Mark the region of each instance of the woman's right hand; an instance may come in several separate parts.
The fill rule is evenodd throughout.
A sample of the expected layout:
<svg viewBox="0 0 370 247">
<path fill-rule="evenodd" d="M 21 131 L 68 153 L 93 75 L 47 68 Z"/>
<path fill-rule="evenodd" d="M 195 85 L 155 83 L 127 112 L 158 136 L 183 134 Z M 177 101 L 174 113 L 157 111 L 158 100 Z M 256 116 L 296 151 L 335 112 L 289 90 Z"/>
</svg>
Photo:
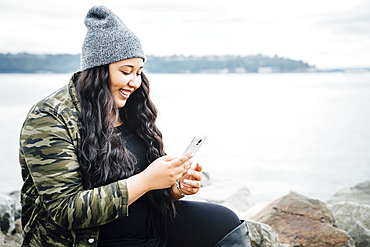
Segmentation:
<svg viewBox="0 0 370 247">
<path fill-rule="evenodd" d="M 140 173 L 130 177 L 126 179 L 126 183 L 128 192 L 129 201 L 129 205 L 135 201 L 147 192 L 151 190 L 162 189 L 171 187 L 175 182 L 178 179 L 183 175 L 190 165 L 190 159 L 195 155 L 191 154 L 187 154 L 178 158 L 174 158 L 170 156 L 164 156 L 157 159 L 148 166 L 145 170 Z"/>
<path fill-rule="evenodd" d="M 180 157 L 176 158 L 166 155 L 157 159 L 148 166 L 141 174 L 143 178 L 143 182 L 147 184 L 149 190 L 162 189 L 171 187 L 177 179 L 181 178 L 184 172 L 189 168 L 190 164 L 190 160 L 193 156 L 193 154 L 187 154 Z"/>
</svg>

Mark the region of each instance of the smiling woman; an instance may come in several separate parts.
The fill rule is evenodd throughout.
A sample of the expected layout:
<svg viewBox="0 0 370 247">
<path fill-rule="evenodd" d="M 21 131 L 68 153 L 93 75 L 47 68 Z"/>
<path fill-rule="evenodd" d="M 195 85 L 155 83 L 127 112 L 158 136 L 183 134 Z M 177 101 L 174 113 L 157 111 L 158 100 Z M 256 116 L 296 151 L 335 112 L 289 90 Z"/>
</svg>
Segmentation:
<svg viewBox="0 0 370 247">
<path fill-rule="evenodd" d="M 156 127 L 157 111 L 149 96 L 149 82 L 142 70 L 146 58 L 139 40 L 112 11 L 103 6 L 96 6 L 89 10 L 84 22 L 88 29 L 82 49 L 81 64 L 81 71 L 72 75 L 69 84 L 36 104 L 28 114 L 21 131 L 20 142 L 20 160 L 24 184 L 22 188 L 22 223 L 24 231 L 24 246 L 99 246 L 103 247 L 120 246 L 195 246 L 250 246 L 247 224 L 239 219 L 232 210 L 219 205 L 201 202 L 179 201 L 183 196 L 196 194 L 200 190 L 202 179 L 202 165 L 191 160 L 194 155 L 190 153 L 177 158 L 165 154 L 161 131 Z"/>
</svg>

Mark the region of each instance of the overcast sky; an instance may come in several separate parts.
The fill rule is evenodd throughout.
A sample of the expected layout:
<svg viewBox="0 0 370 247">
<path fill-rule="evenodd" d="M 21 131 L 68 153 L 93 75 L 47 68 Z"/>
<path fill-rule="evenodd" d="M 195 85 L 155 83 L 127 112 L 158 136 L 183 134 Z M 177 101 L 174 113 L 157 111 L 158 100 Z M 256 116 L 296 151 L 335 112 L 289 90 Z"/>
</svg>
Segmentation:
<svg viewBox="0 0 370 247">
<path fill-rule="evenodd" d="M 283 57 L 303 61 L 320 69 L 339 67 L 370 67 L 370 0 L 227 0 L 223 1 L 213 0 L 160 1 L 146 0 L 116 1 L 74 0 L 0 0 L 0 52 L 5 53 L 27 52 L 32 53 L 80 53 L 81 47 L 86 31 L 83 21 L 89 9 L 94 5 L 105 5 L 116 13 L 123 21 L 140 39 L 147 55 L 243 55 L 254 55 L 258 54 Z"/>
</svg>

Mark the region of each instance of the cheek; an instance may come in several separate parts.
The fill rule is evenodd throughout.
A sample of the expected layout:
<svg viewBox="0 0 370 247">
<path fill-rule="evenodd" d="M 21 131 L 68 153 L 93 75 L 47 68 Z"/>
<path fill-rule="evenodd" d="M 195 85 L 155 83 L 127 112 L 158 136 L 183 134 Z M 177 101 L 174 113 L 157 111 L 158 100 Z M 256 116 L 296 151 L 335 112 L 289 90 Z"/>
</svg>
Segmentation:
<svg viewBox="0 0 370 247">
<path fill-rule="evenodd" d="M 110 82 L 111 86 L 111 89 L 113 89 L 117 87 L 118 87 L 119 83 L 119 78 L 116 77 L 118 76 L 112 76 L 110 80 L 111 84 Z"/>
<path fill-rule="evenodd" d="M 140 83 L 138 83 L 138 87 L 137 88 L 143 87 L 144 86 L 141 78 L 140 79 L 138 82 Z"/>
</svg>

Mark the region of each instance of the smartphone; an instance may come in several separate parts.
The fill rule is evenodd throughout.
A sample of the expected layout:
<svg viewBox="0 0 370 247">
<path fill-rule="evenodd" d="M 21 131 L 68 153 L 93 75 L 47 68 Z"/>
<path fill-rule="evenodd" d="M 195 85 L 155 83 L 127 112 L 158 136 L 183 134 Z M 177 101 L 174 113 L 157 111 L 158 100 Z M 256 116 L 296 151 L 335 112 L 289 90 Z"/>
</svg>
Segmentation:
<svg viewBox="0 0 370 247">
<path fill-rule="evenodd" d="M 189 145 L 186 149 L 184 153 L 182 154 L 184 155 L 189 153 L 193 153 L 195 155 L 200 148 L 203 144 L 207 138 L 207 136 L 203 136 L 199 137 L 194 137 Z"/>
</svg>

